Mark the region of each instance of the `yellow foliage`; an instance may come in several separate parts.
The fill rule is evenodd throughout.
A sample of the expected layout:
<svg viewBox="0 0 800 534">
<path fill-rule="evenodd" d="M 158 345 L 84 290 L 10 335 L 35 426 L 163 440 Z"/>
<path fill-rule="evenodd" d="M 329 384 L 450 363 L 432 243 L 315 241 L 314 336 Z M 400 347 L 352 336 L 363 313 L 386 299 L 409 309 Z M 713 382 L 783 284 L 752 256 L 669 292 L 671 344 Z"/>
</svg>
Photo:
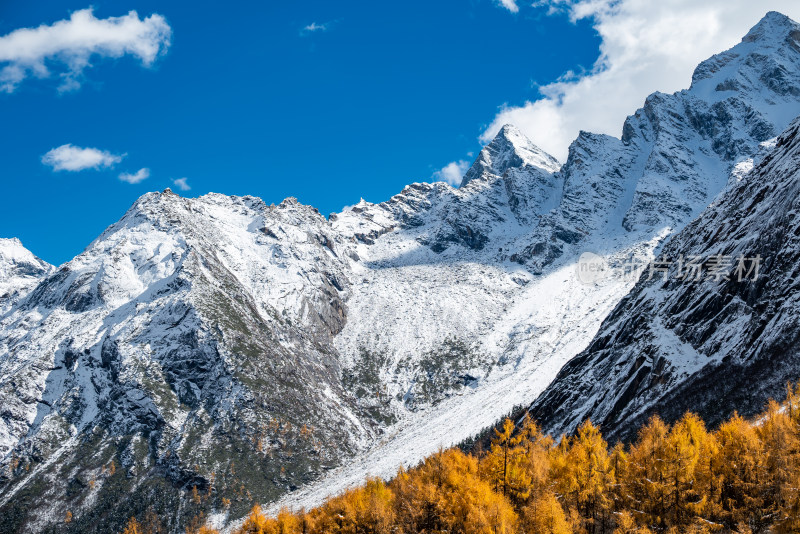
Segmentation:
<svg viewBox="0 0 800 534">
<path fill-rule="evenodd" d="M 723 477 L 720 499 L 723 509 L 722 518 L 729 524 L 749 523 L 751 516 L 767 512 L 758 478 L 763 477 L 764 463 L 763 445 L 755 428 L 736 413 L 733 417 L 721 425 L 716 433 L 719 444 L 719 456 L 723 457 L 718 467 Z M 761 520 L 755 516 L 756 521 Z"/>
<path fill-rule="evenodd" d="M 329 501 L 323 508 L 323 518 L 319 525 L 330 525 L 330 531 L 346 533 L 356 533 L 363 529 L 379 534 L 390 532 L 393 521 L 392 492 L 381 479 L 371 479 L 362 487 L 348 492 Z"/>
<path fill-rule="evenodd" d="M 126 525 L 125 529 L 122 532 L 122 534 L 143 534 L 142 528 L 138 521 L 133 517 L 131 517 Z"/>
<path fill-rule="evenodd" d="M 541 534 L 570 534 L 573 530 L 564 512 L 562 507 L 553 493 L 547 492 L 534 497 L 521 511 L 521 519 L 523 526 L 525 532 Z"/>
<path fill-rule="evenodd" d="M 511 533 L 516 526 L 517 518 L 511 504 L 488 483 L 479 476 L 477 459 L 456 450 L 439 452 L 426 460 L 421 466 L 408 472 L 402 471 L 390 486 L 396 496 L 397 521 L 404 532 L 462 532 L 466 534 L 475 533 Z"/>
<path fill-rule="evenodd" d="M 510 419 L 505 419 L 501 430 L 494 429 L 495 434 L 490 451 L 484 458 L 481 465 L 482 471 L 492 484 L 494 490 L 518 503 L 524 502 L 528 498 L 532 484 L 531 474 L 525 449 L 518 446 L 523 438 L 522 432 L 518 437 L 514 435 L 515 426 Z"/>
<path fill-rule="evenodd" d="M 218 531 L 212 528 L 205 525 L 206 519 L 204 514 L 200 513 L 192 518 L 187 525 L 185 529 L 185 534 L 218 534 Z"/>
<path fill-rule="evenodd" d="M 617 519 L 617 526 L 613 533 L 614 534 L 651 534 L 651 530 L 646 527 L 638 526 L 632 515 L 629 511 L 623 511 L 618 514 Z"/>
<path fill-rule="evenodd" d="M 294 513 L 284 509 L 271 519 L 256 505 L 236 534 L 444 534 L 563 534 L 574 533 L 653 534 L 767 533 L 784 534 L 800 532 L 800 386 L 789 385 L 785 404 L 770 402 L 764 413 L 751 423 L 736 414 L 711 432 L 697 415 L 689 413 L 670 426 L 655 415 L 640 430 L 635 441 L 627 445 L 619 443 L 610 449 L 597 426 L 586 420 L 572 436 L 563 436 L 556 442 L 527 417 L 516 425 L 508 418 L 495 430 L 489 451 L 469 455 L 456 449 L 437 452 L 413 469 L 401 469 L 390 483 L 375 479 L 335 497 L 316 509 Z M 147 534 L 132 517 L 124 534 Z M 214 532 L 198 527 L 192 534 Z"/>
<path fill-rule="evenodd" d="M 235 532 L 238 534 L 271 534 L 274 532 L 273 527 L 274 520 L 268 519 L 263 513 L 259 505 L 255 505 L 241 527 Z"/>
</svg>

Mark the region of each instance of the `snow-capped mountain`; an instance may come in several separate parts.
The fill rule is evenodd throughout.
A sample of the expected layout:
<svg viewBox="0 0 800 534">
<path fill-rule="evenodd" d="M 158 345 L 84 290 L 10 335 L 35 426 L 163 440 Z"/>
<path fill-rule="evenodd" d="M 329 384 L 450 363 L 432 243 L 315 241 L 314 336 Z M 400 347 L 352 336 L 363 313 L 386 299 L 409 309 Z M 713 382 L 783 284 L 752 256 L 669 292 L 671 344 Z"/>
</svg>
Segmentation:
<svg viewBox="0 0 800 534">
<path fill-rule="evenodd" d="M 119 489 L 100 475 L 113 460 L 128 479 L 129 499 L 158 490 L 152 484 L 156 477 L 181 486 L 236 485 L 274 497 L 356 450 L 369 433 L 341 384 L 341 365 L 330 343 L 345 321 L 345 308 L 339 296 L 348 285 L 328 223 L 317 211 L 289 199 L 276 208 L 254 198 L 235 198 L 212 194 L 193 201 L 167 192 L 146 195 L 80 255 L 47 276 L 0 320 L 0 396 L 3 408 L 0 430 L 0 446 L 9 471 L 0 501 L 7 511 L 26 504 L 24 487 L 45 479 L 55 496 L 73 481 L 97 480 L 80 498 L 87 509 L 107 501 Z M 54 520 L 46 511 L 32 520 L 43 522 Z M 164 491 L 164 500 L 180 493 Z M 235 472 L 226 474 L 220 462 Z"/>
<path fill-rule="evenodd" d="M 0 238 L 0 314 L 6 312 L 14 305 L 20 296 L 26 294 L 45 276 L 53 270 L 53 266 L 40 259 L 27 250 L 17 238 L 7 239 Z"/>
<path fill-rule="evenodd" d="M 633 259 L 648 260 L 664 238 L 696 217 L 765 141 L 780 133 L 800 111 L 800 27 L 782 15 L 770 13 L 733 49 L 702 63 L 689 89 L 672 95 L 654 94 L 624 125 L 621 138 L 581 133 L 563 166 L 508 125 L 484 148 L 458 189 L 442 183 L 414 183 L 383 204 L 362 202 L 328 219 L 291 199 L 270 207 L 257 198 L 216 195 L 186 200 L 169 191 L 147 194 L 79 256 L 55 270 L 45 265 L 18 289 L 0 317 L 0 522 L 0 531 L 36 530 L 59 520 L 62 509 L 72 510 L 74 531 L 96 532 L 99 517 L 112 527 L 149 506 L 189 513 L 185 489 L 213 490 L 205 508 L 219 512 L 223 496 L 233 502 L 226 519 L 236 519 L 255 501 L 307 506 L 369 475 L 390 476 L 399 467 L 473 435 L 518 405 L 530 403 L 547 387 L 565 363 L 588 346 L 603 321 L 636 283 L 632 277 L 610 277 L 587 284 L 574 274 L 580 253 L 592 250 L 616 269 Z"/>
<path fill-rule="evenodd" d="M 744 162 L 725 192 L 697 219 L 667 242 L 653 267 L 653 277 L 649 269 L 629 295 L 614 310 L 589 348 L 569 363 L 532 406 L 532 413 L 554 432 L 569 432 L 589 417 L 611 437 L 628 438 L 654 412 L 671 422 L 689 410 L 697 412 L 710 424 L 719 423 L 736 411 L 748 416 L 759 412 L 769 398 L 781 398 L 786 384 L 797 380 L 800 372 L 800 335 L 798 331 L 800 248 L 800 223 L 797 219 L 800 199 L 800 118 L 751 164 Z M 692 258 L 704 268 L 699 274 L 689 266 Z"/>
</svg>

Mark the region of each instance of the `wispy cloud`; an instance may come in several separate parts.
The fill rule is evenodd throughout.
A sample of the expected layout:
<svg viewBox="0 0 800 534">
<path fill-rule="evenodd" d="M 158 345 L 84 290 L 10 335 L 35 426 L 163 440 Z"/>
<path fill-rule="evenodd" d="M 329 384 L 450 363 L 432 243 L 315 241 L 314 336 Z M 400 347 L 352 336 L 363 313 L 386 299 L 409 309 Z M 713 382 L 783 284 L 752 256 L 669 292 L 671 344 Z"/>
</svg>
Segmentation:
<svg viewBox="0 0 800 534">
<path fill-rule="evenodd" d="M 498 4 L 513 13 L 516 13 L 520 10 L 515 0 L 496 0 Z"/>
<path fill-rule="evenodd" d="M 41 159 L 42 163 L 53 168 L 54 171 L 79 171 L 87 169 L 98 169 L 102 167 L 111 168 L 123 159 L 124 155 L 117 155 L 107 151 L 100 150 L 96 148 L 83 148 L 75 146 L 71 144 L 66 144 L 49 150 Z"/>
<path fill-rule="evenodd" d="M 185 177 L 181 178 L 180 178 L 173 180 L 173 184 L 180 190 L 183 191 L 187 191 L 191 189 L 190 185 L 187 182 L 188 179 Z"/>
<path fill-rule="evenodd" d="M 800 17 L 800 4 L 795 0 L 705 0 L 701 3 L 682 0 L 662 0 L 658 2 L 644 2 L 640 0 L 539 0 L 534 6 L 548 8 L 550 13 L 566 13 L 574 20 L 589 19 L 601 38 L 600 55 L 592 70 L 580 75 L 568 73 L 561 80 L 540 88 L 541 98 L 516 106 L 504 106 L 480 138 L 488 143 L 505 123 L 515 124 L 537 145 L 564 161 L 570 142 L 576 138 L 580 130 L 619 136 L 626 116 L 642 105 L 647 95 L 655 91 L 672 92 L 689 86 L 693 69 L 703 60 L 736 44 L 759 19 L 770 9 L 782 12 L 796 20 Z M 503 0 L 504 7 L 511 9 L 512 3 Z"/>
<path fill-rule="evenodd" d="M 144 66 L 149 66 L 170 47 L 171 29 L 163 16 L 155 13 L 141 20 L 135 10 L 123 16 L 99 19 L 94 16 L 92 8 L 74 11 L 69 19 L 33 28 L 20 28 L 0 38 L 0 90 L 11 93 L 28 77 L 45 78 L 51 77 L 51 67 L 61 79 L 59 91 L 75 90 L 80 87 L 84 70 L 92 66 L 90 61 L 94 56 L 118 58 L 128 54 L 138 58 Z"/>
<path fill-rule="evenodd" d="M 332 29 L 334 25 L 336 25 L 338 21 L 330 21 L 322 23 L 314 22 L 307 25 L 300 30 L 300 36 L 306 36 L 315 33 L 319 33 L 326 32 Z"/>
<path fill-rule="evenodd" d="M 326 31 L 327 31 L 329 25 L 324 23 L 320 24 L 316 23 L 317 22 L 312 22 L 311 24 L 304 27 L 303 31 L 307 32 Z"/>
<path fill-rule="evenodd" d="M 147 168 L 143 168 L 133 174 L 127 173 L 122 173 L 119 175 L 119 179 L 124 182 L 132 184 L 136 184 L 141 182 L 146 179 L 150 177 L 150 170 Z"/>
<path fill-rule="evenodd" d="M 458 186 L 461 182 L 464 175 L 469 168 L 470 165 L 468 161 L 462 160 L 458 160 L 450 163 L 441 169 L 435 172 L 432 176 L 432 181 L 442 181 L 454 186 Z"/>
</svg>

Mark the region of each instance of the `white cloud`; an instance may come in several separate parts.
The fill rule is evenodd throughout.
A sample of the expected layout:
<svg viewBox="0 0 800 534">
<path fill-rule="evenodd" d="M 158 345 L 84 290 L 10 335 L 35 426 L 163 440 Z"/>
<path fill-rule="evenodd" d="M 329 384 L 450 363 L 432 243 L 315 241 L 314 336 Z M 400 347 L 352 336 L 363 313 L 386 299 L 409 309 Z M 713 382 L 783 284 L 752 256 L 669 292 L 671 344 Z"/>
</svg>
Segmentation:
<svg viewBox="0 0 800 534">
<path fill-rule="evenodd" d="M 469 168 L 470 164 L 468 161 L 460 160 L 450 163 L 441 169 L 435 172 L 432 177 L 432 181 L 443 181 L 453 186 L 458 186 L 461 182 L 464 175 Z"/>
<path fill-rule="evenodd" d="M 183 191 L 187 191 L 191 189 L 191 188 L 187 182 L 187 177 L 177 179 L 173 180 L 173 183 L 179 190 Z"/>
<path fill-rule="evenodd" d="M 53 168 L 54 171 L 79 171 L 92 168 L 97 169 L 104 167 L 112 167 L 123 159 L 124 155 L 117 155 L 94 148 L 83 148 L 75 146 L 71 144 L 66 144 L 50 150 L 41 159 L 42 163 Z"/>
<path fill-rule="evenodd" d="M 516 13 L 520 10 L 515 0 L 496 0 L 498 4 L 513 13 Z"/>
<path fill-rule="evenodd" d="M 329 22 L 321 23 L 314 22 L 302 28 L 300 32 L 300 36 L 305 36 L 314 33 L 322 32 L 326 32 L 332 29 L 334 25 L 338 23 L 338 20 L 330 21 Z"/>
<path fill-rule="evenodd" d="M 133 174 L 127 173 L 122 173 L 118 176 L 120 180 L 131 184 L 136 184 L 141 182 L 146 179 L 150 177 L 150 170 L 147 168 L 143 168 Z"/>
<path fill-rule="evenodd" d="M 540 88 L 542 98 L 519 106 L 505 106 L 481 136 L 482 142 L 489 142 L 504 124 L 513 123 L 534 142 L 564 162 L 569 144 L 583 130 L 619 136 L 625 119 L 644 103 L 646 96 L 655 91 L 673 92 L 689 86 L 693 70 L 701 61 L 734 45 L 770 10 L 777 10 L 800 21 L 800 4 L 795 0 L 767 0 L 756 2 L 749 0 L 663 0 L 656 2 L 645 0 L 542 0 L 534 4 L 538 7 L 549 7 L 552 12 L 566 10 L 573 20 L 589 18 L 602 39 L 599 58 L 591 71 L 583 75 L 568 73 L 560 80 Z"/>
<path fill-rule="evenodd" d="M 326 31 L 328 29 L 328 25 L 324 23 L 319 24 L 315 22 L 312 22 L 311 24 L 304 27 L 303 29 L 306 33 L 307 32 Z"/>
<path fill-rule="evenodd" d="M 13 92 L 26 77 L 48 78 L 51 74 L 50 68 L 56 69 L 61 80 L 59 89 L 64 91 L 77 89 L 80 85 L 83 71 L 91 65 L 90 60 L 95 56 L 118 58 L 127 54 L 135 56 L 146 66 L 150 66 L 158 56 L 164 53 L 170 44 L 171 29 L 163 16 L 156 13 L 140 20 L 136 11 L 130 11 L 126 16 L 97 19 L 90 8 L 73 12 L 69 19 L 38 27 L 17 29 L 0 38 L 0 91 Z"/>
</svg>

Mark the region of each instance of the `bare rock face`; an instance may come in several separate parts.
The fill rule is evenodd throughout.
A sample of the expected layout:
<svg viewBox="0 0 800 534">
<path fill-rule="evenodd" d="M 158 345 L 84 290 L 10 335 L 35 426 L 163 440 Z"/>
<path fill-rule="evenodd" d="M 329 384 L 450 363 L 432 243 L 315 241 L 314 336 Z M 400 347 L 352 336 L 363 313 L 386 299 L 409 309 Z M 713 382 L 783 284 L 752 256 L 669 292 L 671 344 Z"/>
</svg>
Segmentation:
<svg viewBox="0 0 800 534">
<path fill-rule="evenodd" d="M 563 166 L 508 125 L 483 149 L 457 189 L 442 183 L 415 183 L 382 204 L 362 202 L 328 218 L 290 198 L 273 207 L 256 198 L 212 194 L 188 200 L 170 191 L 145 195 L 80 255 L 57 269 L 40 261 L 14 241 L 0 241 L 0 532 L 50 531 L 69 508 L 74 521 L 60 529 L 73 532 L 119 531 L 128 518 L 152 507 L 169 519 L 169 531 L 182 532 L 186 519 L 202 511 L 223 522 L 241 517 L 253 501 L 311 505 L 369 474 L 387 476 L 444 446 L 460 442 L 543 391 L 567 361 L 582 353 L 561 376 L 590 361 L 579 381 L 543 398 L 539 415 L 554 428 L 566 428 L 573 420 L 558 406 L 607 407 L 587 377 L 620 372 L 621 393 L 603 414 L 620 429 L 639 415 L 637 401 L 650 407 L 650 384 L 660 383 L 671 396 L 690 374 L 653 347 L 610 366 L 620 342 L 637 342 L 647 327 L 667 329 L 703 354 L 733 352 L 717 333 L 719 312 L 784 317 L 785 308 L 760 309 L 752 296 L 769 288 L 725 288 L 729 301 L 695 295 L 651 304 L 655 288 L 641 283 L 610 317 L 588 352 L 584 352 L 608 315 L 632 289 L 636 280 L 610 279 L 587 285 L 574 278 L 574 267 L 582 251 L 594 251 L 614 266 L 630 257 L 649 259 L 665 238 L 697 217 L 726 185 L 744 175 L 740 163 L 756 156 L 761 143 L 781 132 L 800 111 L 800 50 L 796 23 L 771 13 L 738 46 L 701 64 L 689 89 L 672 95 L 654 94 L 624 125 L 621 138 L 581 132 Z M 633 302 L 686 314 L 682 328 L 668 316 L 624 312 Z M 763 255 L 791 238 L 776 227 L 763 228 Z M 693 240 L 725 226 L 721 218 L 710 218 L 707 227 L 692 223 Z M 772 327 L 753 323 L 747 340 L 762 339 Z M 770 351 L 777 355 L 789 324 L 783 321 Z M 765 203 L 776 191 L 754 192 Z M 696 300 L 711 308 L 681 308 Z M 203 496 L 198 503 L 190 494 L 196 486 Z"/>
</svg>

